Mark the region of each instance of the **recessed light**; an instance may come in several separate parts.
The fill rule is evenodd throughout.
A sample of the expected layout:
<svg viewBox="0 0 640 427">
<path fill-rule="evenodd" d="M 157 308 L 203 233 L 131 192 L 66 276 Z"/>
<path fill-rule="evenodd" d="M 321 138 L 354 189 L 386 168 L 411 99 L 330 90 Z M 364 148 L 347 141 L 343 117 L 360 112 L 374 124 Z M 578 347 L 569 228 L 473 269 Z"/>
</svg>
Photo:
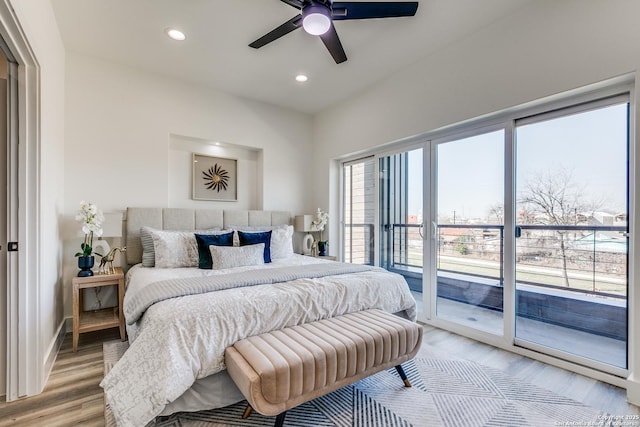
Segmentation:
<svg viewBox="0 0 640 427">
<path fill-rule="evenodd" d="M 297 82 L 306 82 L 308 80 L 308 76 L 307 76 L 303 74 L 300 74 L 295 77 L 295 78 Z"/>
<path fill-rule="evenodd" d="M 186 39 L 186 35 L 181 31 L 173 28 L 169 28 L 165 30 L 167 35 L 173 40 L 182 41 Z"/>
</svg>

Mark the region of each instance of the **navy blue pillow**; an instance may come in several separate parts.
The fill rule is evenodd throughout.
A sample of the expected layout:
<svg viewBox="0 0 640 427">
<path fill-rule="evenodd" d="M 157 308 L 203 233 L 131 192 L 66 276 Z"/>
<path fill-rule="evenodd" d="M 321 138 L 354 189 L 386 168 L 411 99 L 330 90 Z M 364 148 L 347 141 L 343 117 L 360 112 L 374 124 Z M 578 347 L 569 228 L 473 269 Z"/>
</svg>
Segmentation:
<svg viewBox="0 0 640 427">
<path fill-rule="evenodd" d="M 222 246 L 233 246 L 233 231 L 223 234 L 195 234 L 196 241 L 198 246 L 199 264 L 199 269 L 212 269 L 212 262 L 211 253 L 209 249 L 209 245 Z"/>
<path fill-rule="evenodd" d="M 242 246 L 263 243 L 265 244 L 264 253 L 264 263 L 271 263 L 270 246 L 271 237 L 272 231 L 250 233 L 241 231 L 238 231 L 240 246 Z"/>
</svg>

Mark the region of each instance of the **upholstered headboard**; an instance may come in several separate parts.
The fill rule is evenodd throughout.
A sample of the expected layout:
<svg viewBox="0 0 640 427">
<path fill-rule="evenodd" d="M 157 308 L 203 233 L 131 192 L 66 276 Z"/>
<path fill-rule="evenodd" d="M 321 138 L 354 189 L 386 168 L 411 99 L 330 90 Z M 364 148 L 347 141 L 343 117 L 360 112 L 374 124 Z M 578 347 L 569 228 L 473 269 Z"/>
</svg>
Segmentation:
<svg viewBox="0 0 640 427">
<path fill-rule="evenodd" d="M 202 230 L 216 227 L 227 228 L 234 226 L 255 226 L 288 225 L 292 222 L 290 212 L 282 211 L 228 210 L 198 209 L 168 208 L 140 208 L 130 207 L 126 209 L 124 229 L 124 241 L 127 247 L 126 254 L 127 264 L 131 265 L 140 263 L 142 259 L 142 246 L 140 238 L 140 227 L 147 226 L 162 230 Z"/>
</svg>

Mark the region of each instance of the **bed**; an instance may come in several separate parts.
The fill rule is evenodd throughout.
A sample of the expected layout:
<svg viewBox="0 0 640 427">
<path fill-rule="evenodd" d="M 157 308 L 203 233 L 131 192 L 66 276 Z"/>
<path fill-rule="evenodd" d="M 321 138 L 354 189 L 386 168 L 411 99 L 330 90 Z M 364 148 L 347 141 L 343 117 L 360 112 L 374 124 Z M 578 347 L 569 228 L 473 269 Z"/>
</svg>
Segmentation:
<svg viewBox="0 0 640 427">
<path fill-rule="evenodd" d="M 415 321 L 415 302 L 403 277 L 375 267 L 333 262 L 293 253 L 291 217 L 288 212 L 153 208 L 128 208 L 124 224 L 127 268 L 124 308 L 130 347 L 101 383 L 108 403 L 119 426 L 144 426 L 159 415 L 223 407 L 244 399 L 225 371 L 223 350 L 238 340 L 273 330 L 366 309 L 377 308 Z"/>
</svg>

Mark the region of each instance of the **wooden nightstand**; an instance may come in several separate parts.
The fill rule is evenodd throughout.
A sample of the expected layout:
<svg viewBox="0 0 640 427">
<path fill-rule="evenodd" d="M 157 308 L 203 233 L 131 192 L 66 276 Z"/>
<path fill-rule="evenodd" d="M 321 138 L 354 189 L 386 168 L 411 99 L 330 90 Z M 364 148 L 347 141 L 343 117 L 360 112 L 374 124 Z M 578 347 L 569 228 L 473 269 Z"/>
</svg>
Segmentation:
<svg viewBox="0 0 640 427">
<path fill-rule="evenodd" d="M 78 340 L 81 333 L 117 327 L 119 327 L 121 340 L 125 342 L 126 336 L 123 311 L 124 285 L 124 275 L 121 268 L 115 268 L 115 274 L 98 274 L 88 277 L 75 277 L 72 279 L 73 291 L 73 352 L 77 351 Z M 82 289 L 102 286 L 117 286 L 118 302 L 118 306 L 94 311 L 82 311 Z"/>
</svg>

